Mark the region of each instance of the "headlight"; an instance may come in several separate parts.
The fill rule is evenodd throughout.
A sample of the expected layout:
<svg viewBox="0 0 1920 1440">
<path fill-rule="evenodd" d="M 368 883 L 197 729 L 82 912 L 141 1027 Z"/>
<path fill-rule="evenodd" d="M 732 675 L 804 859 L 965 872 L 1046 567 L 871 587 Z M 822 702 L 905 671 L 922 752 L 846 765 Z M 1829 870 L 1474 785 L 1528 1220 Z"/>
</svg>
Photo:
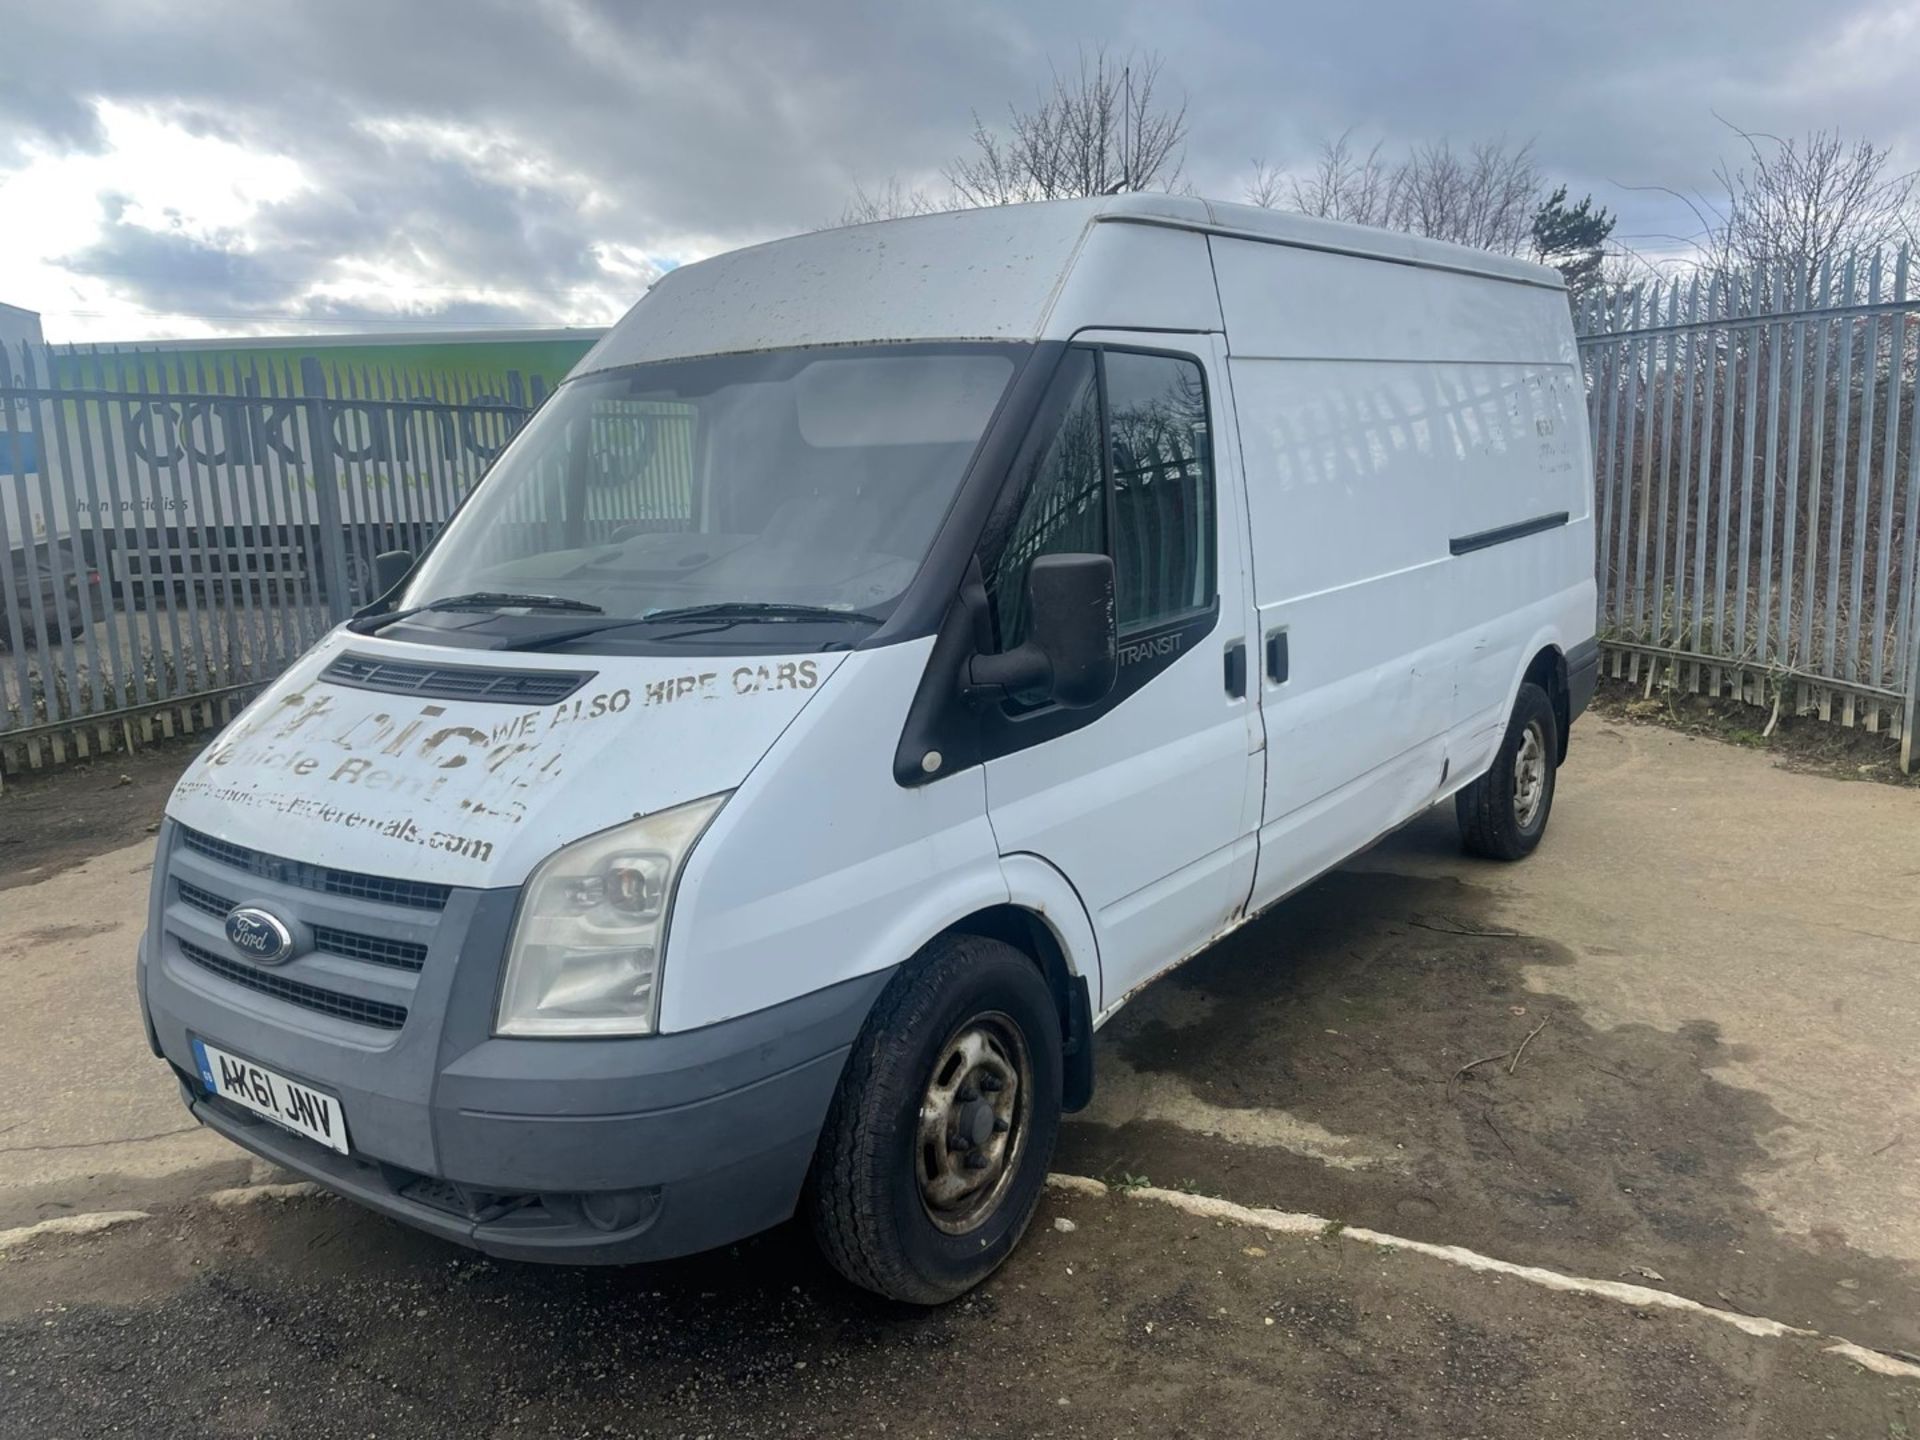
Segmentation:
<svg viewBox="0 0 1920 1440">
<path fill-rule="evenodd" d="M 636 820 L 571 844 L 545 860 L 529 879 L 512 935 L 495 1032 L 507 1036 L 633 1036 L 654 1031 L 661 957 L 675 884 L 689 851 L 726 797 L 717 795 Z"/>
</svg>

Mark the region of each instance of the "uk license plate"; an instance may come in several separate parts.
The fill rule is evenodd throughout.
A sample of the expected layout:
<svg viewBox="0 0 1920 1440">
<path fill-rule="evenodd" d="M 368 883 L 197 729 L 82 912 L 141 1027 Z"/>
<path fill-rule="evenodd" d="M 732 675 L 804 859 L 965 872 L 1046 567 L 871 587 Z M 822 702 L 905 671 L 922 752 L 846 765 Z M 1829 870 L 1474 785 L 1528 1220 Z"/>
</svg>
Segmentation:
<svg viewBox="0 0 1920 1440">
<path fill-rule="evenodd" d="M 197 1038 L 192 1043 L 203 1083 L 210 1091 L 283 1127 L 343 1154 L 349 1153 L 344 1119 L 337 1099 Z"/>
</svg>

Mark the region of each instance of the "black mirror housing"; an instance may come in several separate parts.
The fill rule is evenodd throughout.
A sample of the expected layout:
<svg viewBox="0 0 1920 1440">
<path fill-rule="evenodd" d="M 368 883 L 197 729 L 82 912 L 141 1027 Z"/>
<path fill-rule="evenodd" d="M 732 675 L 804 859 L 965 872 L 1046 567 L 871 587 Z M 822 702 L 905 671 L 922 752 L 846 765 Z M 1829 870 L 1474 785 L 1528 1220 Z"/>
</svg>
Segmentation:
<svg viewBox="0 0 1920 1440">
<path fill-rule="evenodd" d="M 1111 692 L 1117 677 L 1117 656 L 1114 564 L 1109 556 L 1097 554 L 1057 554 L 1040 556 L 1030 564 L 1027 581 L 1029 605 L 1029 643 L 1037 646 L 1051 661 L 1052 699 L 1068 708 L 1082 708 L 1099 703 Z"/>
<path fill-rule="evenodd" d="M 404 550 L 381 552 L 374 557 L 373 566 L 374 589 L 376 597 L 386 595 L 402 582 L 413 567 L 414 559 L 412 552 Z"/>
<path fill-rule="evenodd" d="M 968 678 L 973 691 L 999 695 L 1043 687 L 1054 702 L 1072 709 L 1099 704 L 1111 691 L 1117 679 L 1117 655 L 1114 565 L 1109 555 L 1083 553 L 1043 554 L 1032 562 L 1027 572 L 1028 636 L 1021 646 L 998 655 L 976 655 L 970 662 Z"/>
</svg>

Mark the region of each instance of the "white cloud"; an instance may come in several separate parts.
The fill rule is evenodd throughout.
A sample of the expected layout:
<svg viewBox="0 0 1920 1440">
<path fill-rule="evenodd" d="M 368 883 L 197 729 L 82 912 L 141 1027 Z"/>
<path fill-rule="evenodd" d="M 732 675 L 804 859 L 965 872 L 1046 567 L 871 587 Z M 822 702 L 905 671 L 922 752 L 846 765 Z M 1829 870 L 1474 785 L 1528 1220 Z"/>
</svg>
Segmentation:
<svg viewBox="0 0 1920 1440">
<path fill-rule="evenodd" d="M 8 17 L 0 62 L 0 299 L 46 311 L 48 334 L 60 339 L 296 329 L 315 324 L 552 323 L 611 319 L 661 267 L 832 220 L 857 186 L 923 183 L 966 144 L 974 110 L 991 124 L 1086 42 L 1161 50 L 1168 82 L 1191 95 L 1188 176 L 1204 190 L 1233 198 L 1254 156 L 1299 164 L 1318 137 L 1354 126 L 1394 148 L 1419 139 L 1531 138 L 1546 173 L 1621 213 L 1621 235 L 1655 236 L 1692 228 L 1684 208 L 1649 187 L 1703 188 L 1730 140 L 1714 109 L 1746 128 L 1794 132 L 1830 125 L 1920 154 L 1909 78 L 1920 66 L 1920 10 L 1878 0 L 1745 0 L 1735 8 L 1651 0 L 1515 10 L 1503 0 L 1460 0 L 1442 15 L 1424 0 L 1308 8 L 1223 0 L 1202 9 L 1082 0 L 905 7 L 882 0 L 738 0 L 723 7 L 560 0 L 332 0 L 323 7 L 208 0 L 189 12 L 134 0 L 31 7 Z"/>
<path fill-rule="evenodd" d="M 198 132 L 151 110 L 100 100 L 93 106 L 103 142 L 98 152 L 78 155 L 28 143 L 23 165 L 0 173 L 0 212 L 15 219 L 0 228 L 0 276 L 5 277 L 5 301 L 47 314 L 49 331 L 62 338 L 85 338 L 88 332 L 122 334 L 181 331 L 174 323 L 147 322 L 137 305 L 121 297 L 111 275 L 76 276 L 58 262 L 98 238 L 104 212 L 112 211 L 123 225 L 245 249 L 247 228 L 264 206 L 292 199 L 305 187 L 299 164 L 287 157 L 259 152 L 220 136 Z M 202 322 L 199 331 L 219 328 Z"/>
</svg>

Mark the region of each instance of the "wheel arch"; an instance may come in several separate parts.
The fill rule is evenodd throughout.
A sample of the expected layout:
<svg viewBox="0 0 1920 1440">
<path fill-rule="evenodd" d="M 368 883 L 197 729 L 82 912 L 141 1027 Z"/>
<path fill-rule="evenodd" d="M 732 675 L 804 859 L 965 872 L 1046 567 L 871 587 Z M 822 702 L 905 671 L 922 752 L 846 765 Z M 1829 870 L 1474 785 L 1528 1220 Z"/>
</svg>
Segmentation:
<svg viewBox="0 0 1920 1440">
<path fill-rule="evenodd" d="M 1568 665 L 1564 651 L 1557 642 L 1550 642 L 1535 649 L 1518 683 L 1534 683 L 1546 692 L 1553 710 L 1556 728 L 1556 763 L 1565 759 L 1572 721 Z"/>
<path fill-rule="evenodd" d="M 1092 1019 L 1100 999 L 1097 942 L 1083 904 L 1063 874 L 1038 856 L 1021 854 L 1002 858 L 1010 896 L 1005 902 L 984 906 L 950 924 L 942 933 L 968 933 L 996 939 L 1027 955 L 1040 968 L 1059 1011 L 1063 1046 L 1063 1108 L 1070 1112 L 1085 1108 L 1093 1090 Z"/>
<path fill-rule="evenodd" d="M 1508 693 L 1505 716 L 1511 718 L 1521 684 L 1538 683 L 1548 695 L 1556 721 L 1558 758 L 1564 759 L 1572 723 L 1568 666 L 1565 646 L 1558 628 L 1550 625 L 1539 628 L 1520 652 L 1527 659 L 1514 675 Z"/>
</svg>

